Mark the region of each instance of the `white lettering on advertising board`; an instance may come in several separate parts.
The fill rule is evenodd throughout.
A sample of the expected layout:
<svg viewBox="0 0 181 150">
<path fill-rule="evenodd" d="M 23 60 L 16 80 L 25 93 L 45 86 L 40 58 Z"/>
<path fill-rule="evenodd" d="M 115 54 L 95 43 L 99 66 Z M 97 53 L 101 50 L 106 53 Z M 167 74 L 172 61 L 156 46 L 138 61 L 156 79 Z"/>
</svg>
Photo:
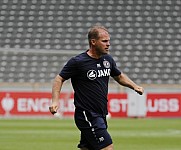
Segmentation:
<svg viewBox="0 0 181 150">
<path fill-rule="evenodd" d="M 19 98 L 17 101 L 17 108 L 18 112 L 32 112 L 30 111 L 37 112 L 47 112 L 48 110 L 48 108 L 50 104 L 50 99 L 46 98 L 42 98 L 38 99 L 39 98 L 34 99 L 30 98 Z"/>
<path fill-rule="evenodd" d="M 127 108 L 127 100 L 123 99 L 110 99 L 110 112 L 118 112 L 123 111 L 121 112 L 126 112 Z"/>
<path fill-rule="evenodd" d="M 51 99 L 46 98 L 42 98 L 38 99 L 39 98 L 34 99 L 30 98 L 19 98 L 17 101 L 17 108 L 18 112 L 47 112 L 50 110 L 48 109 L 50 105 Z M 63 100 L 65 99 L 60 99 L 60 108 L 62 112 L 74 112 L 74 108 L 73 99 Z"/>
<path fill-rule="evenodd" d="M 170 98 L 172 99 L 155 99 L 154 101 L 150 99 L 148 99 L 147 106 L 147 111 L 150 112 L 178 112 L 179 110 L 179 100 L 175 98 Z"/>
</svg>

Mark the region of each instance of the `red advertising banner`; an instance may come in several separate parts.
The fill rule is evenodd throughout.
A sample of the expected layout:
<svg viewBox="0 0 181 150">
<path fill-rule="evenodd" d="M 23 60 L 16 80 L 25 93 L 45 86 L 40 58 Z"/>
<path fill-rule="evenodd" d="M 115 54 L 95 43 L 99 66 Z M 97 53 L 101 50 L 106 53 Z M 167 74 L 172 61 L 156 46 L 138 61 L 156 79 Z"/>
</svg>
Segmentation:
<svg viewBox="0 0 181 150">
<path fill-rule="evenodd" d="M 127 94 L 122 94 L 124 93 L 120 94 L 110 93 L 108 95 L 108 109 L 110 113 L 109 115 L 111 115 L 111 117 L 127 117 L 127 107 L 128 103 L 127 98 Z"/>
<path fill-rule="evenodd" d="M 6 117 L 11 116 L 51 116 L 50 112 L 49 111 L 49 107 L 51 103 L 51 93 L 41 92 L 0 92 L 0 116 Z M 150 93 L 146 95 L 146 100 L 145 107 L 147 112 L 145 117 L 181 117 L 181 93 L 172 93 L 168 94 L 163 93 L 159 94 L 155 93 Z M 108 96 L 108 107 L 110 114 L 111 117 L 128 117 L 127 113 L 128 111 L 128 94 L 124 93 L 119 94 L 115 93 L 109 93 Z M 59 109 L 61 114 L 65 117 L 72 117 L 74 113 L 73 94 L 74 93 L 63 92 L 65 93 L 61 93 L 59 104 L 60 104 Z"/>
<path fill-rule="evenodd" d="M 147 116 L 150 117 L 181 117 L 181 93 L 166 93 L 162 94 L 147 94 Z"/>
<path fill-rule="evenodd" d="M 1 102 L 0 109 L 0 115 L 39 115 L 47 115 L 48 113 L 47 108 L 48 110 L 49 104 L 50 106 L 51 94 L 49 93 L 40 93 L 32 92 L 34 93 L 26 92 L 1 92 L 0 95 L 0 104 Z"/>
<path fill-rule="evenodd" d="M 39 92 L 0 92 L 0 116 L 36 116 L 38 115 L 43 116 L 51 115 L 49 111 L 49 107 L 51 103 L 51 93 Z M 73 98 L 73 93 L 61 93 L 60 102 L 60 110 L 64 111 L 63 112 L 63 115 L 68 116 L 66 115 L 70 115 L 72 116 L 74 111 Z"/>
</svg>

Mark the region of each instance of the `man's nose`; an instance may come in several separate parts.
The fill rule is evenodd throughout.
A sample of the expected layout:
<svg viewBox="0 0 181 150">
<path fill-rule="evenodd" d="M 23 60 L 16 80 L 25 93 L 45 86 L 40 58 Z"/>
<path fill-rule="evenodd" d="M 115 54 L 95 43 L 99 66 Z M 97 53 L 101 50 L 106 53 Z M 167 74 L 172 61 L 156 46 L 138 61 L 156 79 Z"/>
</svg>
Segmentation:
<svg viewBox="0 0 181 150">
<path fill-rule="evenodd" d="M 110 42 L 107 42 L 107 46 L 110 46 Z"/>
</svg>

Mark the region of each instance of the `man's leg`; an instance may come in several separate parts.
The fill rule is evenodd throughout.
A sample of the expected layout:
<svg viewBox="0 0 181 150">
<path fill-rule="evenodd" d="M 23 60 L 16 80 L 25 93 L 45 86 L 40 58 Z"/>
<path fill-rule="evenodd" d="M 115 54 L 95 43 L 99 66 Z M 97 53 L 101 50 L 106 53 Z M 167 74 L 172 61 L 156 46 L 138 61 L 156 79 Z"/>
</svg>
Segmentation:
<svg viewBox="0 0 181 150">
<path fill-rule="evenodd" d="M 82 150 L 98 150 L 96 149 L 103 150 L 113 150 L 113 146 L 111 137 L 108 132 L 107 129 L 107 123 L 106 118 L 105 118 L 98 116 L 94 116 L 92 113 L 76 109 L 75 112 L 75 122 L 81 133 L 80 143 L 78 144 L 78 148 Z"/>
<path fill-rule="evenodd" d="M 98 150 L 96 149 L 103 150 L 113 150 L 113 146 L 111 138 L 109 134 L 106 129 L 100 129 L 93 132 L 88 129 L 89 130 L 82 130 L 81 135 L 82 135 L 81 138 L 80 144 L 77 146 L 81 149 L 79 150 Z"/>
</svg>

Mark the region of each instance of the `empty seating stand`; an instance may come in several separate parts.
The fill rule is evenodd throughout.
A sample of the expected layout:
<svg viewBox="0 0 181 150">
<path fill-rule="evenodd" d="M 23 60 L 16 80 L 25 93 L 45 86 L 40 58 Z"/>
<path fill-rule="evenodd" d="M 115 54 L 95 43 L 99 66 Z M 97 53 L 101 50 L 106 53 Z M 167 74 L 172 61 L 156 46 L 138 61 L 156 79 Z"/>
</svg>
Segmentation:
<svg viewBox="0 0 181 150">
<path fill-rule="evenodd" d="M 0 60 L 0 81 L 5 82 L 49 82 L 52 78 L 59 70 L 68 59 L 70 55 L 64 56 L 60 51 L 83 51 L 88 49 L 87 32 L 92 25 L 99 24 L 103 25 L 108 28 L 111 35 L 111 46 L 110 51 L 116 61 L 119 68 L 135 81 L 142 84 L 180 84 L 181 82 L 181 32 L 181 0 L 151 0 L 147 1 L 143 0 L 93 0 L 89 1 L 83 0 L 14 0 L 0 0 Z M 25 51 L 26 55 L 21 52 L 16 52 L 17 48 Z M 14 52 L 6 52 L 6 49 L 14 49 Z M 30 52 L 32 49 L 39 52 L 34 54 Z M 58 55 L 60 59 L 52 59 Z M 52 50 L 58 53 L 51 53 Z M 49 52 L 44 53 L 45 50 Z"/>
</svg>

